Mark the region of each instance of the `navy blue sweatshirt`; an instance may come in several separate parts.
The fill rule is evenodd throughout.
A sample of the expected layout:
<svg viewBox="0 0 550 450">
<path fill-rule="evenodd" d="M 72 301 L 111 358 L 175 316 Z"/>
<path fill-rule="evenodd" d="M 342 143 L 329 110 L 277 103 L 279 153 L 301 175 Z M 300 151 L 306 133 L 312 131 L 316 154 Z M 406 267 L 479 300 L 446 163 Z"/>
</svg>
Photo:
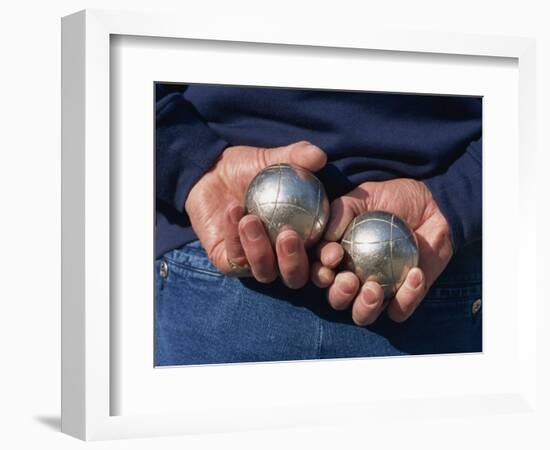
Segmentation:
<svg viewBox="0 0 550 450">
<path fill-rule="evenodd" d="M 227 146 L 242 145 L 265 147 L 283 146 L 301 140 L 307 140 L 323 149 L 328 154 L 328 165 L 317 173 L 332 200 L 366 181 L 377 181 L 405 177 L 424 181 L 432 193 L 440 209 L 450 224 L 452 241 L 455 252 L 470 243 L 481 239 L 482 211 L 481 162 L 482 106 L 480 98 L 425 95 L 414 95 L 268 88 L 156 84 L 156 257 L 197 238 L 183 209 L 186 197 L 195 183 L 213 164 Z"/>
</svg>

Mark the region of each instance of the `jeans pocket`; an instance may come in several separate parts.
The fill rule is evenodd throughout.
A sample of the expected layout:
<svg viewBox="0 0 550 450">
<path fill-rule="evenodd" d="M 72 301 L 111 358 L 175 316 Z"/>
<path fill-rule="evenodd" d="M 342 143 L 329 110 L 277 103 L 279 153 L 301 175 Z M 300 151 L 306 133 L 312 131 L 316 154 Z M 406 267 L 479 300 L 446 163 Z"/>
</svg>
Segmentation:
<svg viewBox="0 0 550 450">
<path fill-rule="evenodd" d="M 198 242 L 194 241 L 179 248 L 165 253 L 157 262 L 157 273 L 158 286 L 155 307 L 155 364 L 160 366 L 216 362 L 224 359 L 223 346 L 227 338 L 228 328 L 232 329 L 236 314 L 239 310 L 240 295 L 233 284 L 234 280 L 223 276 L 213 265 Z"/>
<path fill-rule="evenodd" d="M 213 265 L 204 249 L 198 240 L 196 240 L 184 245 L 181 247 L 170 251 L 163 255 L 162 260 L 166 261 L 167 271 L 168 271 L 167 278 L 171 272 L 177 276 L 190 277 L 217 278 L 223 278 L 224 275 Z"/>
<path fill-rule="evenodd" d="M 386 316 L 376 322 L 373 327 L 376 332 L 384 336 L 395 348 L 404 353 L 413 354 L 458 353 L 482 352 L 482 329 L 481 282 L 465 282 L 457 280 L 453 282 L 436 282 L 416 309 L 410 318 L 402 323 L 394 323 Z"/>
</svg>

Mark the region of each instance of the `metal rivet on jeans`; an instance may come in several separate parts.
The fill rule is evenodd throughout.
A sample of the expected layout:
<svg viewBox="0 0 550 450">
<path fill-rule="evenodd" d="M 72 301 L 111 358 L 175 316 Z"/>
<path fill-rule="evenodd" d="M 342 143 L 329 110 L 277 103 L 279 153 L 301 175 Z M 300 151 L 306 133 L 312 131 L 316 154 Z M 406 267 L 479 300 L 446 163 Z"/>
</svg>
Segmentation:
<svg viewBox="0 0 550 450">
<path fill-rule="evenodd" d="M 165 279 L 167 278 L 168 274 L 168 264 L 163 259 L 160 264 L 160 276 Z"/>
<path fill-rule="evenodd" d="M 478 299 L 474 301 L 472 305 L 472 314 L 475 315 L 478 313 L 481 308 L 482 301 L 480 300 L 482 299 Z"/>
</svg>

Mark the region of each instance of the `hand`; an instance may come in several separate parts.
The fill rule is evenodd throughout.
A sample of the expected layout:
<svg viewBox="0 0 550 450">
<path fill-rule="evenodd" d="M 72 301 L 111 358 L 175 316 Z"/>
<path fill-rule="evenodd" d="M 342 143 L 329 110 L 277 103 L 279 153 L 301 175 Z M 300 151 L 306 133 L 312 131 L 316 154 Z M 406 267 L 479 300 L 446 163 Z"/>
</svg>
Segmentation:
<svg viewBox="0 0 550 450">
<path fill-rule="evenodd" d="M 444 269 L 452 256 L 452 249 L 449 226 L 428 189 L 422 182 L 410 179 L 396 179 L 383 182 L 366 182 L 347 194 L 333 201 L 331 205 L 331 217 L 325 233 L 325 241 L 319 245 L 317 251 L 320 261 L 313 264 L 311 273 L 312 281 L 319 287 L 328 287 L 328 300 L 332 307 L 341 311 L 351 306 L 353 322 L 361 326 L 372 324 L 386 307 L 388 315 L 393 321 L 400 322 L 405 321 L 411 315 L 422 300 L 428 289 Z M 348 224 L 357 216 L 371 210 L 381 210 L 393 213 L 404 219 L 415 233 L 419 248 L 419 267 L 410 270 L 403 284 L 397 292 L 394 299 L 384 303 L 382 289 L 378 283 L 369 280 L 361 287 L 358 277 L 350 271 L 334 272 L 344 256 L 344 250 L 336 241 L 340 240 Z"/>
<path fill-rule="evenodd" d="M 303 241 L 294 230 L 286 230 L 278 236 L 274 250 L 261 220 L 255 215 L 244 215 L 243 201 L 245 191 L 249 183 L 256 174 L 267 166 L 278 163 L 290 163 L 315 172 L 322 168 L 326 163 L 326 154 L 317 147 L 307 142 L 299 142 L 284 147 L 268 149 L 244 146 L 227 147 L 211 170 L 203 175 L 191 190 L 185 204 L 185 209 L 191 221 L 192 226 L 213 264 L 222 272 L 228 275 L 236 275 L 229 261 L 239 266 L 248 265 L 253 276 L 260 282 L 267 283 L 274 281 L 279 274 L 286 285 L 292 288 L 299 288 L 306 284 L 309 276 L 309 264 Z"/>
</svg>

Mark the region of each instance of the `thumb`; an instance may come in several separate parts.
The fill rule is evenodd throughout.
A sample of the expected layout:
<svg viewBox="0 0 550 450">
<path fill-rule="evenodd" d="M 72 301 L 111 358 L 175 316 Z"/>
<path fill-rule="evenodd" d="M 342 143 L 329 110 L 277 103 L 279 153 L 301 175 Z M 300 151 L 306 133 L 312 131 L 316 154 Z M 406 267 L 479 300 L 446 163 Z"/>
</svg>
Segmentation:
<svg viewBox="0 0 550 450">
<path fill-rule="evenodd" d="M 303 168 L 313 172 L 320 170 L 327 163 L 327 157 L 324 151 L 318 147 L 306 141 L 300 141 L 286 146 L 275 148 L 265 149 L 264 152 L 266 166 L 281 163 L 292 164 Z"/>
<path fill-rule="evenodd" d="M 359 201 L 352 197 L 344 196 L 336 199 L 331 203 L 329 221 L 326 228 L 324 237 L 328 241 L 339 241 L 342 237 L 346 229 L 353 219 L 362 212 L 362 207 Z"/>
</svg>

